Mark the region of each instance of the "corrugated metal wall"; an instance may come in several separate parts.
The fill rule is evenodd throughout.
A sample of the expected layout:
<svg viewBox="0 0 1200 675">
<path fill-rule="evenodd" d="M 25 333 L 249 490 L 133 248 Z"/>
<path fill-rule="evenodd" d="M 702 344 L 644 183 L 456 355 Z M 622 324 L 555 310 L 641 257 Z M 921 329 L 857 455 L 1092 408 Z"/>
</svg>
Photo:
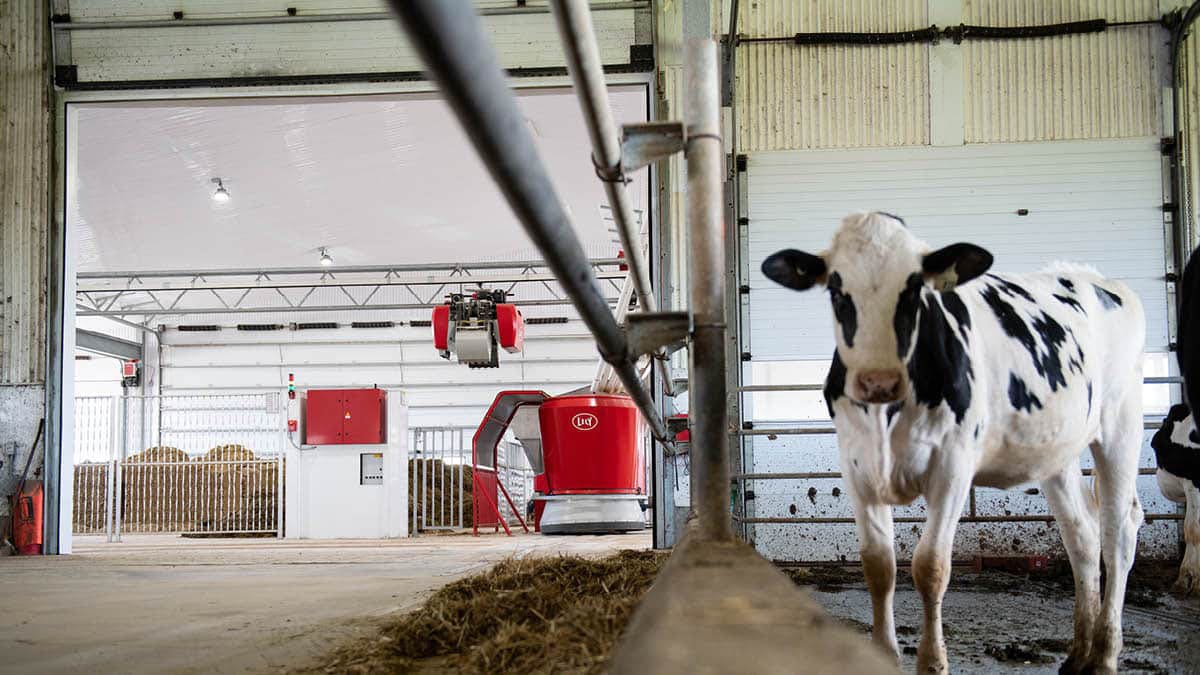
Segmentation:
<svg viewBox="0 0 1200 675">
<path fill-rule="evenodd" d="M 738 148 L 742 152 L 785 149 L 919 145 L 929 143 L 929 46 L 921 44 L 889 46 L 829 46 L 799 47 L 787 42 L 741 44 L 737 59 Z M 738 31 L 746 37 L 786 36 L 799 32 L 850 31 L 899 31 L 928 26 L 926 0 L 840 0 L 815 2 L 767 1 L 743 4 Z"/>
<path fill-rule="evenodd" d="M 1185 233 L 1189 249 L 1200 245 L 1200 20 L 1192 24 L 1190 32 L 1184 40 L 1177 69 L 1180 74 L 1179 93 L 1179 119 L 1176 126 L 1181 130 L 1180 162 L 1179 169 L 1184 177 L 1183 194 L 1178 196 L 1185 221 Z"/>
<path fill-rule="evenodd" d="M 70 30 L 69 63 L 76 65 L 80 83 L 175 79 L 269 77 L 369 73 L 418 73 L 423 67 L 394 20 L 363 21 L 87 30 Z M 171 20 L 173 10 L 183 10 L 185 19 L 278 17 L 285 5 L 261 0 L 250 2 L 218 0 L 164 3 L 141 0 L 71 0 L 70 9 L 73 23 L 122 21 Z M 547 10 L 520 14 L 487 16 L 484 20 L 505 68 L 527 68 L 564 67 L 553 17 Z M 625 64 L 630 62 L 630 46 L 635 43 L 635 9 L 624 9 L 593 12 L 601 56 L 605 64 Z M 286 3 L 301 15 L 387 12 L 384 0 L 311 0 Z M 514 8 L 518 3 L 489 1 L 481 6 Z"/>
<path fill-rule="evenodd" d="M 1161 134 L 1162 89 L 1167 83 L 1166 32 L 1158 26 L 1109 27 L 1104 33 L 1028 40 L 968 41 L 953 48 L 950 58 L 961 63 L 962 87 L 947 90 L 953 101 L 931 100 L 930 46 L 922 44 L 890 46 L 797 46 L 789 42 L 741 43 L 737 71 L 738 141 L 740 151 L 912 145 L 930 144 L 931 110 L 943 106 L 962 106 L 965 143 L 1139 137 Z M 785 37 L 800 32 L 912 30 L 929 26 L 931 0 L 814 0 L 803 3 L 779 0 L 742 3 L 738 32 L 744 37 Z M 1101 18 L 1113 21 L 1155 20 L 1177 3 L 1154 0 L 961 0 L 961 22 L 975 25 L 1018 26 Z"/>
<path fill-rule="evenodd" d="M 1102 33 L 1016 41 L 968 41 L 963 44 L 964 58 L 965 137 L 967 142 L 990 142 L 1135 137 L 1161 134 L 1160 99 L 1166 53 L 1163 47 L 1167 35 L 1160 27 L 1147 26 L 1113 27 Z M 1043 0 L 965 0 L 963 21 L 969 24 L 995 26 L 1037 25 L 1100 18 L 1116 21 L 1157 20 L 1161 15 L 1158 0 L 1085 0 L 1069 2 L 1047 2 Z"/>
<path fill-rule="evenodd" d="M 46 3 L 23 0 L 0 0 L 0 109 L 0 384 L 44 383 L 45 373 L 46 250 L 51 177 L 51 151 L 52 135 L 48 81 L 48 44 L 39 25 L 47 21 Z"/>
</svg>

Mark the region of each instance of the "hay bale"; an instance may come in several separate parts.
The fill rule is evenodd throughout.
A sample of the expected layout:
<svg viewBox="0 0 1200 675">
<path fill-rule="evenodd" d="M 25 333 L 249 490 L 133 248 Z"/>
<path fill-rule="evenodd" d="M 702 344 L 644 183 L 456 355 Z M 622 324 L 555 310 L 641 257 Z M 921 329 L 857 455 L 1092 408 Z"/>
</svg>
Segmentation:
<svg viewBox="0 0 1200 675">
<path fill-rule="evenodd" d="M 276 503 L 278 488 L 278 468 L 275 462 L 263 462 L 249 449 L 239 444 L 224 444 L 210 449 L 201 458 L 193 459 L 177 448 L 153 447 L 132 456 L 124 462 L 121 480 L 123 491 L 122 508 L 124 529 L 133 532 L 216 532 L 251 529 L 271 531 L 276 527 Z"/>
<path fill-rule="evenodd" d="M 513 673 L 603 673 L 612 652 L 638 601 L 649 587 L 668 556 L 665 552 L 627 550 L 601 559 L 587 559 L 573 556 L 509 558 L 486 572 L 451 583 L 435 593 L 421 608 L 384 626 L 383 635 L 339 648 L 315 672 L 453 672 L 498 674 Z"/>
<path fill-rule="evenodd" d="M 187 453 L 177 448 L 169 446 L 154 446 L 129 456 L 124 461 L 124 463 L 137 463 L 186 462 L 190 459 Z"/>
<path fill-rule="evenodd" d="M 412 523 L 415 514 L 418 531 L 423 531 L 422 520 L 426 507 L 433 511 L 443 508 L 447 509 L 439 514 L 430 513 L 427 519 L 432 524 L 438 524 L 437 518 L 442 518 L 454 523 L 459 516 L 448 511 L 458 506 L 456 498 L 459 488 L 459 472 L 461 468 L 462 510 L 462 525 L 469 528 L 472 522 L 473 496 L 473 474 L 471 466 L 445 463 L 441 460 L 432 459 L 410 458 L 408 464 L 409 522 Z M 418 500 L 418 483 L 425 498 Z"/>
<path fill-rule="evenodd" d="M 217 446 L 210 449 L 204 454 L 204 460 L 209 461 L 251 461 L 257 459 L 253 451 L 239 444 L 227 444 Z"/>
</svg>

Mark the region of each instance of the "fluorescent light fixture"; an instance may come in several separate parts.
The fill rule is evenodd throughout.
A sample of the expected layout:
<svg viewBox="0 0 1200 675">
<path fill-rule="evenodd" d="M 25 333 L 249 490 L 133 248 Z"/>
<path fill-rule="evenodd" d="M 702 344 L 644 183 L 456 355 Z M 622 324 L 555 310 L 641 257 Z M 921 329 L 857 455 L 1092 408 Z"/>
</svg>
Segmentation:
<svg viewBox="0 0 1200 675">
<path fill-rule="evenodd" d="M 332 257 L 328 253 L 325 247 L 320 247 L 320 265 L 325 266 L 331 266 L 334 262 Z"/>
<path fill-rule="evenodd" d="M 212 196 L 213 200 L 219 203 L 224 203 L 229 201 L 231 197 L 229 192 L 223 185 L 221 178 L 215 177 L 210 180 L 218 186 Z"/>
</svg>

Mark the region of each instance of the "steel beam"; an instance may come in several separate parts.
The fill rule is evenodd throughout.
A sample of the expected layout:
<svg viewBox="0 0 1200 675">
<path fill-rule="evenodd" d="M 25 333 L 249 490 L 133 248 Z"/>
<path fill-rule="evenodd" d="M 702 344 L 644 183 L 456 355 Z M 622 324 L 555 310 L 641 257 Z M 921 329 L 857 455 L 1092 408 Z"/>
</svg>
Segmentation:
<svg viewBox="0 0 1200 675">
<path fill-rule="evenodd" d="M 141 360 L 143 356 L 143 350 L 141 344 L 93 331 L 76 328 L 76 347 L 82 350 L 126 360 Z"/>
</svg>

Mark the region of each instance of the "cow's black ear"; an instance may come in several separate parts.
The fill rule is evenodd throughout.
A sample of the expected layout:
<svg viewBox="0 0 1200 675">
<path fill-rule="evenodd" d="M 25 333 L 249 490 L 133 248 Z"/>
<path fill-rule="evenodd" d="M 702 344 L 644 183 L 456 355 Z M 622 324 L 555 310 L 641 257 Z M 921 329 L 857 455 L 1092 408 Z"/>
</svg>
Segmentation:
<svg viewBox="0 0 1200 675">
<path fill-rule="evenodd" d="M 923 258 L 923 270 L 927 280 L 931 281 L 936 289 L 946 290 L 967 282 L 985 273 L 993 263 L 993 255 L 981 247 L 968 243 L 955 243 L 928 254 Z"/>
<path fill-rule="evenodd" d="M 800 291 L 806 290 L 818 283 L 824 283 L 827 271 L 826 263 L 822 257 L 794 249 L 786 249 L 777 252 L 765 259 L 761 267 L 763 274 L 768 278 L 784 286 Z"/>
</svg>

